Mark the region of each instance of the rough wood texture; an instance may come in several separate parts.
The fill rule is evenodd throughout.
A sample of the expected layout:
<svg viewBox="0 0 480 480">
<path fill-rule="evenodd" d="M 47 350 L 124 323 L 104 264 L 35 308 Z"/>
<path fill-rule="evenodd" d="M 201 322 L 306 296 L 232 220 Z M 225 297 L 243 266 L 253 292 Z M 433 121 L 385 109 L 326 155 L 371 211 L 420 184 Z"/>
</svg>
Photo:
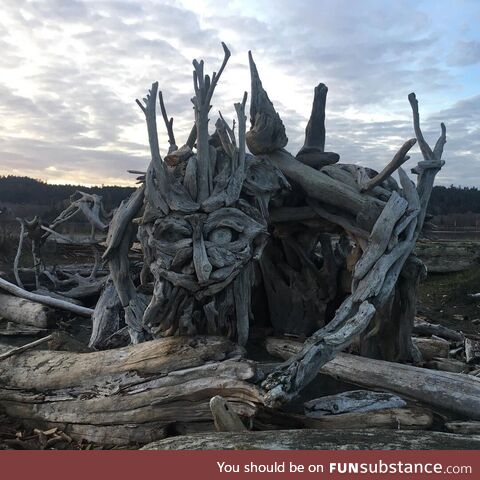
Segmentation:
<svg viewBox="0 0 480 480">
<path fill-rule="evenodd" d="M 326 431 L 306 430 L 294 430 L 259 432 L 249 432 L 235 433 L 229 432 L 192 435 L 170 438 L 146 445 L 142 450 L 281 450 L 372 450 L 419 450 L 480 449 L 480 435 L 459 435 L 437 432 L 397 431 L 378 431 L 374 429 L 364 431 L 346 430 L 330 430 Z"/>
<path fill-rule="evenodd" d="M 473 376 L 432 370 L 341 353 L 320 369 L 320 373 L 328 375 L 334 378 L 368 388 L 386 390 L 421 402 L 427 405 L 473 419 L 480 419 L 480 379 Z M 301 344 L 292 340 L 268 339 L 267 348 L 270 353 L 285 358 L 289 358 L 301 349 Z"/>
<path fill-rule="evenodd" d="M 30 351 L 6 358 L 0 362 L 0 404 L 7 414 L 32 425 L 61 426 L 70 436 L 106 444 L 126 444 L 132 442 L 149 442 L 152 437 L 161 438 L 167 426 L 178 421 L 187 422 L 203 422 L 212 421 L 209 403 L 212 396 L 219 395 L 225 398 L 239 415 L 252 416 L 261 400 L 259 389 L 245 381 L 255 376 L 253 363 L 238 359 L 239 349 L 226 339 L 217 337 L 175 338 L 148 342 L 125 348 L 89 353 L 77 353 L 42 351 Z"/>
<path fill-rule="evenodd" d="M 433 413 L 429 410 L 418 407 L 406 407 L 402 408 L 391 408 L 367 412 L 342 413 L 333 415 L 327 415 L 316 417 L 280 412 L 282 411 L 260 409 L 253 419 L 254 428 L 260 430 L 277 430 L 303 428 L 323 430 L 354 430 L 379 429 L 408 430 L 412 429 L 423 430 L 429 429 L 433 423 Z"/>
</svg>

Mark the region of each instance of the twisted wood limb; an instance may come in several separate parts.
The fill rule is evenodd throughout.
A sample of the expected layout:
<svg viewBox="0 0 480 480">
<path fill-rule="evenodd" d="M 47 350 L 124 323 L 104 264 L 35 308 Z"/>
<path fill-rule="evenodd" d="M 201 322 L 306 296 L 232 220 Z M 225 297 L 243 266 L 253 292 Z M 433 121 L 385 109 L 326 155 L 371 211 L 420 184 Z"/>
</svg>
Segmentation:
<svg viewBox="0 0 480 480">
<path fill-rule="evenodd" d="M 370 190 L 379 185 L 410 158 L 410 157 L 405 154 L 413 147 L 413 145 L 418 141 L 414 138 L 404 143 L 395 155 L 390 163 L 384 167 L 384 169 L 373 178 L 366 182 L 361 186 L 361 191 L 364 192 Z"/>
</svg>

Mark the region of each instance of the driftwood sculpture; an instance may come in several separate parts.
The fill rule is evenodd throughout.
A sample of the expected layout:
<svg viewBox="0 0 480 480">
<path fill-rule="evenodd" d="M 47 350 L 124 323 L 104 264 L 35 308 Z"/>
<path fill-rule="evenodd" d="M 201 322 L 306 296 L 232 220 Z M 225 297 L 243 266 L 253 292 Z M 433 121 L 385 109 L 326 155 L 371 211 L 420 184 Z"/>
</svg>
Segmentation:
<svg viewBox="0 0 480 480">
<path fill-rule="evenodd" d="M 210 104 L 216 86 L 231 54 L 224 44 L 224 59 L 217 75 L 205 76 L 203 62 L 194 61 L 194 127 L 188 141 L 179 149 L 156 82 L 143 102 L 137 102 L 145 115 L 152 160 L 146 174 L 138 178 L 143 184 L 117 211 L 110 227 L 104 258 L 109 261 L 112 278 L 123 307 L 132 342 L 163 336 L 204 334 L 225 335 L 245 346 L 255 306 L 250 295 L 254 285 L 263 287 L 262 302 L 268 304 L 270 324 L 279 332 L 311 335 L 303 350 L 280 371 L 272 374 L 263 384 L 270 402 L 284 401 L 293 396 L 314 377 L 323 364 L 367 330 L 361 341 L 364 354 L 391 360 L 420 360 L 410 338 L 415 310 L 415 290 L 424 266 L 411 255 L 424 221 L 434 177 L 443 164 L 441 157 L 446 138 L 445 127 L 433 151 L 424 140 L 420 128 L 417 99 L 410 94 L 416 138 L 407 141 L 382 172 L 340 162 L 337 153 L 324 152 L 326 85 L 315 87 L 312 113 L 306 129 L 305 144 L 295 157 L 285 150 L 288 141 L 283 124 L 261 82 L 253 57 L 249 54 L 251 77 L 250 131 L 246 131 L 245 109 L 247 94 L 235 106 L 238 127 L 236 134 L 220 114 L 214 134 L 208 131 Z M 144 254 L 143 290 L 151 294 L 148 303 L 129 278 L 127 254 L 137 225 Z M 401 168 L 417 139 L 425 160 L 416 167 L 417 188 Z M 169 152 L 163 161 L 160 155 L 156 118 L 157 95 L 168 132 Z M 341 270 L 352 278 L 350 288 L 339 284 Z M 400 185 L 390 176 L 398 170 Z"/>
<path fill-rule="evenodd" d="M 330 374 L 340 364 L 343 377 L 355 383 L 354 375 L 345 375 L 347 357 L 323 367 L 339 353 L 354 344 L 361 355 L 391 362 L 422 363 L 421 349 L 412 341 L 417 287 L 426 269 L 413 252 L 424 222 L 435 175 L 443 165 L 442 154 L 446 139 L 445 125 L 433 150 L 426 142 L 421 132 L 417 99 L 410 93 L 415 138 L 407 140 L 381 172 L 341 162 L 338 153 L 325 152 L 325 107 L 328 88 L 320 83 L 314 90 L 312 113 L 306 128 L 304 145 L 295 156 L 286 150 L 288 140 L 283 123 L 266 92 L 251 53 L 250 130 L 246 125 L 247 92 L 234 106 L 237 119 L 231 127 L 220 113 L 212 133 L 208 127 L 213 93 L 231 54 L 224 43 L 224 58 L 218 73 L 204 74 L 204 62 L 194 60 L 194 125 L 186 142 L 179 147 L 157 82 L 139 105 L 145 116 L 151 159 L 146 172 L 137 172 L 139 188 L 118 207 L 111 220 L 97 199 L 82 198 L 65 215 L 81 210 L 98 230 L 108 232 L 103 257 L 110 274 L 101 279 L 103 290 L 92 314 L 91 348 L 108 348 L 110 339 L 125 323 L 132 345 L 155 339 L 155 359 L 169 344 L 164 337 L 227 336 L 223 343 L 216 340 L 200 340 L 206 359 L 228 359 L 234 350 L 231 342 L 247 348 L 252 325 L 307 339 L 302 346 L 295 345 L 284 363 L 268 369 L 247 361 L 221 363 L 205 371 L 209 380 L 213 370 L 239 377 L 228 386 L 245 389 L 245 396 L 227 389 L 232 400 L 250 405 L 236 410 L 251 417 L 259 404 L 272 408 L 292 400 L 322 369 Z M 148 422 L 146 438 L 152 439 L 158 426 L 163 432 L 173 419 L 170 407 L 154 415 L 155 394 L 164 395 L 170 384 L 178 388 L 183 377 L 202 406 L 199 421 L 211 420 L 207 399 L 220 394 L 210 405 L 218 429 L 230 424 L 241 430 L 238 418 L 229 414 L 221 380 L 210 393 L 194 353 L 196 371 L 176 373 L 175 382 L 147 369 L 123 378 L 128 365 L 106 374 L 88 371 L 89 362 L 116 362 L 118 358 L 149 350 L 140 345 L 116 352 L 69 355 L 72 379 L 57 385 L 48 407 L 20 407 L 8 388 L 25 389 L 17 398 L 29 405 L 35 399 L 25 371 L 38 360 L 34 351 L 15 367 L 25 381 L 20 385 L 11 374 L 0 400 L 11 414 L 56 425 L 74 418 L 69 430 L 95 438 L 93 426 L 105 425 L 97 435 L 112 435 L 120 441 L 139 440 L 138 432 L 129 437 L 128 428 L 111 426 L 111 422 L 137 424 Z M 76 394 L 97 384 L 99 374 L 107 388 L 118 388 L 114 396 L 100 388 L 86 404 L 89 422 L 81 427 L 81 417 L 71 417 L 70 409 L 83 408 Z M 413 145 L 418 142 L 424 158 L 412 172 L 417 175 L 416 186 L 401 167 Z M 161 158 L 156 117 L 157 97 L 168 136 L 168 154 Z M 388 388 L 427 401 L 420 386 L 410 390 L 403 384 L 390 382 Z M 126 409 L 142 406 L 141 419 L 132 411 L 115 421 L 116 397 Z M 139 276 L 132 273 L 132 246 L 144 256 Z M 410 415 L 394 412 L 378 415 L 378 425 Z M 465 410 L 449 398 L 436 406 L 465 414 Z M 409 424 L 431 424 L 431 417 L 414 413 Z M 468 392 L 478 390 L 477 379 L 471 378 Z M 425 372 L 415 370 L 419 384 L 425 381 Z M 362 385 L 378 389 L 376 381 L 361 381 Z M 63 402 L 64 387 L 75 397 Z M 221 345 L 229 345 L 223 357 L 217 353 Z M 460 374 L 438 374 L 446 381 Z M 55 366 L 62 354 L 50 354 Z M 188 345 L 188 338 L 171 345 Z M 82 201 L 89 201 L 90 208 L 85 211 Z M 397 171 L 399 183 L 391 176 Z M 182 370 L 176 366 L 167 372 Z"/>
</svg>

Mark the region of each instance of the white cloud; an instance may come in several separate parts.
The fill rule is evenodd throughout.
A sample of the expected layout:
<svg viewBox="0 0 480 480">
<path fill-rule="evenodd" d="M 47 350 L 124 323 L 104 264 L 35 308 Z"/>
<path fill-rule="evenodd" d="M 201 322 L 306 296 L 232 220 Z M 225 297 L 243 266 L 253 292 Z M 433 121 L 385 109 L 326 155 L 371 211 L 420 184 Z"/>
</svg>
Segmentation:
<svg viewBox="0 0 480 480">
<path fill-rule="evenodd" d="M 192 57 L 205 58 L 207 72 L 217 70 L 222 58 L 221 40 L 227 41 L 233 54 L 215 95 L 212 115 L 219 109 L 230 119 L 234 104 L 250 86 L 246 50 L 252 49 L 267 90 L 286 125 L 292 151 L 296 151 L 302 143 L 314 86 L 321 81 L 330 86 L 327 104 L 327 148 L 340 153 L 343 161 L 380 168 L 406 139 L 413 136 L 407 94 L 417 91 L 426 132 L 435 137 L 440 119 L 446 122 L 450 138 L 445 154 L 450 160 L 440 181 L 469 185 L 478 184 L 478 102 L 473 85 L 479 85 L 477 50 L 480 41 L 474 27 L 480 7 L 469 2 L 463 16 L 457 7 L 449 13 L 447 1 L 439 13 L 438 2 L 426 1 L 419 6 L 411 0 L 390 1 L 367 0 L 357 3 L 345 0 L 247 0 L 227 2 L 215 0 L 152 1 L 30 1 L 4 0 L 0 29 L 0 125 L 0 174 L 20 173 L 52 181 L 93 183 L 134 183 L 125 170 L 145 168 L 148 161 L 147 136 L 144 121 L 134 99 L 144 95 L 152 81 L 159 80 L 179 143 L 186 138 L 193 122 L 191 66 Z M 159 122 L 163 150 L 167 148 L 163 124 Z"/>
</svg>

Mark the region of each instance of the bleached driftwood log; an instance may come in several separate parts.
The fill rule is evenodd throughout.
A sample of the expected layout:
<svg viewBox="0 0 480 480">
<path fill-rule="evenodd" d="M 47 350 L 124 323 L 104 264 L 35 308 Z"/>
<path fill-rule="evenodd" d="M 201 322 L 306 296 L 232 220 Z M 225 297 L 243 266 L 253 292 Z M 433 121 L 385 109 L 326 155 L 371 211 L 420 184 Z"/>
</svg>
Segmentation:
<svg viewBox="0 0 480 480">
<path fill-rule="evenodd" d="M 0 293 L 0 316 L 4 319 L 15 323 L 22 326 L 28 326 L 35 327 L 39 329 L 47 329 L 53 327 L 55 323 L 54 313 L 52 309 L 40 303 L 24 299 L 14 296 Z"/>
<path fill-rule="evenodd" d="M 421 402 L 432 407 L 447 411 L 473 419 L 480 419 L 480 379 L 473 376 L 433 370 L 367 358 L 348 354 L 340 353 L 334 359 L 323 365 L 319 372 L 340 380 L 364 387 L 389 391 Z M 285 339 L 267 339 L 267 348 L 270 353 L 285 359 L 294 356 L 302 347 L 300 343 Z"/>
<path fill-rule="evenodd" d="M 260 432 L 224 432 L 182 436 L 162 440 L 146 445 L 142 450 L 336 450 L 340 449 L 355 450 L 423 450 L 476 449 L 480 448 L 480 435 L 459 435 L 437 432 L 397 431 L 373 430 L 291 430 Z"/>
<path fill-rule="evenodd" d="M 429 429 L 433 423 L 433 413 L 428 409 L 416 407 L 391 408 L 367 412 L 360 412 L 344 413 L 314 417 L 283 412 L 276 410 L 270 410 L 260 409 L 253 419 L 254 430 L 278 430 L 303 428 L 325 430 L 354 430 L 377 429 L 409 430 L 413 429 L 420 430 Z"/>
<path fill-rule="evenodd" d="M 125 445 L 134 442 L 145 443 L 164 436 L 168 426 L 177 422 L 195 424 L 213 421 L 209 403 L 212 396 L 221 395 L 238 415 L 250 417 L 255 413 L 256 407 L 262 401 L 260 391 L 246 380 L 253 378 L 255 373 L 254 363 L 239 359 L 241 352 L 237 346 L 223 337 L 174 337 L 123 348 L 91 353 L 77 353 L 42 351 L 29 351 L 0 360 L 0 405 L 9 416 L 23 420 L 24 424 L 49 428 L 60 427 L 70 436 L 103 444 Z"/>
<path fill-rule="evenodd" d="M 303 419 L 303 425 L 307 428 L 313 428 L 323 430 L 340 429 L 357 430 L 374 428 L 383 429 L 406 430 L 414 429 L 423 430 L 429 429 L 433 423 L 433 414 L 429 410 L 416 407 L 407 407 L 403 408 L 391 408 L 380 410 L 370 411 L 366 413 L 353 412 L 319 417 L 314 417 L 308 416 Z"/>
</svg>

